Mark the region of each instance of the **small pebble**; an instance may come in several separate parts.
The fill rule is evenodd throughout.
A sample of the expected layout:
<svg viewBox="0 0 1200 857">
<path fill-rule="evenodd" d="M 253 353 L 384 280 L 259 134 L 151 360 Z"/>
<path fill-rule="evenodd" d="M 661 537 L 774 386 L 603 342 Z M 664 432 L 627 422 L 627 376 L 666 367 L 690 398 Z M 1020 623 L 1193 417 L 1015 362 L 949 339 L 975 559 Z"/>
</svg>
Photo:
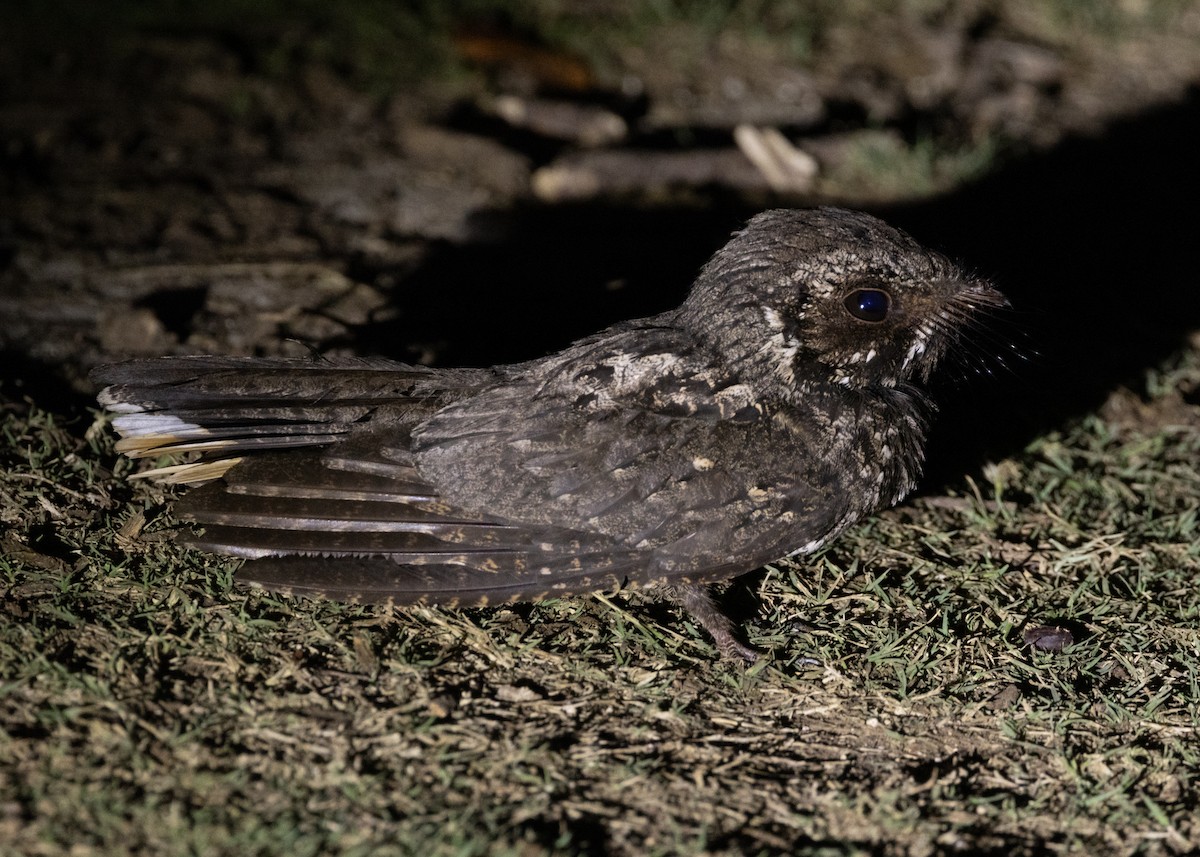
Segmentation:
<svg viewBox="0 0 1200 857">
<path fill-rule="evenodd" d="M 1068 629 L 1057 626 L 1038 626 L 1024 630 L 1023 637 L 1025 644 L 1044 651 L 1059 652 L 1064 648 L 1074 642 L 1074 636 Z"/>
</svg>

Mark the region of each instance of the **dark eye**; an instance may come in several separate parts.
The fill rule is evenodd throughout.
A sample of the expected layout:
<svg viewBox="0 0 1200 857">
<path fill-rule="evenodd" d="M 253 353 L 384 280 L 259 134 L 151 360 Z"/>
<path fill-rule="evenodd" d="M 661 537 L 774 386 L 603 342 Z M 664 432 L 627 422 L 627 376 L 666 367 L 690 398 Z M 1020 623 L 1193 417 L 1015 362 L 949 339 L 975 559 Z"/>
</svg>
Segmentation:
<svg viewBox="0 0 1200 857">
<path fill-rule="evenodd" d="M 858 289 L 847 295 L 843 301 L 844 305 L 851 315 L 863 321 L 872 322 L 879 322 L 885 320 L 890 307 L 890 296 L 885 292 L 878 289 Z"/>
</svg>

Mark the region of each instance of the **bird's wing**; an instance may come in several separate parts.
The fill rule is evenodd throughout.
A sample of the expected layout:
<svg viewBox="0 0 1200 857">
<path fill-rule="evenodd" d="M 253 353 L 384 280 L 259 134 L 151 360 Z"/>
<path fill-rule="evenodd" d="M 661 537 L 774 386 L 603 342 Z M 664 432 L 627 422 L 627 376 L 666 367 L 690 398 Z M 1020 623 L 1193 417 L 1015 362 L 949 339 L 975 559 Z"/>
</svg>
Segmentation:
<svg viewBox="0 0 1200 857">
<path fill-rule="evenodd" d="M 178 516 L 201 526 L 180 540 L 197 548 L 247 558 L 239 578 L 268 587 L 354 600 L 478 604 L 613 587 L 638 572 L 640 559 L 608 538 L 555 527 L 509 525 L 494 516 L 451 508 L 418 472 L 408 451 L 410 426 L 451 402 L 496 379 L 489 370 L 430 370 L 398 364 L 350 361 L 296 361 L 190 357 L 153 359 L 100 367 L 91 376 L 103 386 L 98 400 L 113 413 L 120 451 L 137 458 L 189 453 L 194 460 L 153 469 L 141 475 L 195 486 L 177 505 Z"/>
<path fill-rule="evenodd" d="M 836 468 L 826 465 L 828 440 L 817 441 L 818 430 L 783 418 L 675 329 L 644 326 L 579 344 L 529 373 L 443 408 L 413 431 L 412 452 L 419 471 L 455 507 L 479 510 L 522 526 L 557 526 L 610 538 L 617 546 L 643 555 L 654 575 L 695 580 L 727 577 L 819 542 L 847 517 L 846 503 Z"/>
</svg>

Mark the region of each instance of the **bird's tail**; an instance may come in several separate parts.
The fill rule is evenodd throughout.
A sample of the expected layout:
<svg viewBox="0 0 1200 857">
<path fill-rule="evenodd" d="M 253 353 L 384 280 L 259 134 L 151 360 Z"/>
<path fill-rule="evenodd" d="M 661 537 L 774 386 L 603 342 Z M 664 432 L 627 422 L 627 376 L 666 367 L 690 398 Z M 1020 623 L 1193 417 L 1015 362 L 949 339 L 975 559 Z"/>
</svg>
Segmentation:
<svg viewBox="0 0 1200 857">
<path fill-rule="evenodd" d="M 160 467 L 139 475 L 173 483 L 195 484 L 218 478 L 246 456 L 261 451 L 323 446 L 340 439 L 368 418 L 377 425 L 394 420 L 398 427 L 412 423 L 421 413 L 453 398 L 456 376 L 398 363 L 379 362 L 202 357 L 171 357 L 102 365 L 91 372 L 92 379 L 103 386 L 97 401 L 116 416 L 112 424 L 121 437 L 116 450 L 134 458 L 192 454 L 193 461 Z"/>
</svg>

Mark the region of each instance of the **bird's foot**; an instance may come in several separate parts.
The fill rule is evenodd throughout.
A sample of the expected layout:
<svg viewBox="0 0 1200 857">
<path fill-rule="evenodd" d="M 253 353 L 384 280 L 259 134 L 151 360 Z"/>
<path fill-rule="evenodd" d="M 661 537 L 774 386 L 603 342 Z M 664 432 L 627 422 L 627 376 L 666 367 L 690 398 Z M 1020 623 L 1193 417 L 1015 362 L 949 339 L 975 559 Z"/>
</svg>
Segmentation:
<svg viewBox="0 0 1200 857">
<path fill-rule="evenodd" d="M 738 630 L 732 620 L 722 612 L 709 593 L 707 587 L 697 584 L 679 584 L 670 587 L 671 596 L 694 617 L 713 639 L 722 656 L 729 659 L 740 659 L 750 664 L 756 663 L 761 656 L 761 652 L 740 640 Z"/>
</svg>

